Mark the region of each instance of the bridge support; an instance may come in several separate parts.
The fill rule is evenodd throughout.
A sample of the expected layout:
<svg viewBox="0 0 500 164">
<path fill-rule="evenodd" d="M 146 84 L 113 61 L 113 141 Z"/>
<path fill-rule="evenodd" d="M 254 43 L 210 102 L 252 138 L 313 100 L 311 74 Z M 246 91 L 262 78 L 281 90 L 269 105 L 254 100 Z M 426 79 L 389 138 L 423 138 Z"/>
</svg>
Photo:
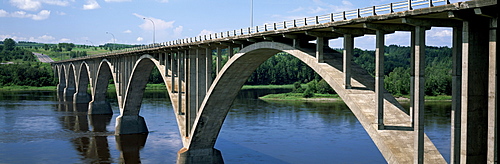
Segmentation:
<svg viewBox="0 0 500 164">
<path fill-rule="evenodd" d="M 385 38 L 385 34 L 384 32 L 380 30 L 376 30 L 376 42 L 375 63 L 375 93 L 376 99 L 375 99 L 377 111 L 377 119 L 378 129 L 380 130 L 384 129 L 384 75 L 384 52 L 385 44 L 384 46 Z"/>
<path fill-rule="evenodd" d="M 177 164 L 186 164 L 207 163 L 214 163 L 220 164 L 224 163 L 222 155 L 220 151 L 216 149 L 212 148 L 207 149 L 203 149 L 189 150 L 185 148 L 182 148 L 178 153 Z"/>
<path fill-rule="evenodd" d="M 475 16 L 474 19 L 465 20 L 463 23 L 463 32 L 462 83 L 462 93 L 461 136 L 461 153 L 460 163 L 486 163 L 487 158 L 488 114 L 488 69 L 489 57 L 488 59 L 489 41 L 483 37 L 485 36 L 489 36 L 489 20 Z"/>
<path fill-rule="evenodd" d="M 116 118 L 116 126 L 115 133 L 116 135 L 127 134 L 132 134 L 147 133 L 149 132 L 145 121 L 143 117 L 138 115 L 121 115 Z"/>
<path fill-rule="evenodd" d="M 344 43 L 343 58 L 343 62 L 344 82 L 344 87 L 347 89 L 351 89 L 351 65 L 353 53 L 354 45 L 354 38 L 352 34 L 344 34 Z"/>
<path fill-rule="evenodd" d="M 414 79 L 413 91 L 413 100 L 414 126 L 414 163 L 418 163 L 420 164 L 424 162 L 424 108 L 424 95 L 425 87 L 424 89 L 425 79 L 425 34 L 426 28 L 422 26 L 416 26 L 415 30 L 414 65 L 414 71 L 415 76 Z"/>
</svg>

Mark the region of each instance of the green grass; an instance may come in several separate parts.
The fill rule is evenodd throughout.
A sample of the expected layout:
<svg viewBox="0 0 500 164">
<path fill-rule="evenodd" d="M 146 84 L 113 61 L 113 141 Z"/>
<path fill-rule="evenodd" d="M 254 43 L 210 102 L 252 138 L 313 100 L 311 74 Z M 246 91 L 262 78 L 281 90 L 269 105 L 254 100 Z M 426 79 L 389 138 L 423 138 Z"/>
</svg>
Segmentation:
<svg viewBox="0 0 500 164">
<path fill-rule="evenodd" d="M 244 89 L 293 89 L 293 85 L 291 84 L 289 85 L 245 85 L 241 88 Z"/>
<path fill-rule="evenodd" d="M 321 94 L 315 93 L 313 97 L 309 98 L 305 98 L 303 97 L 303 93 L 282 93 L 278 94 L 271 94 L 260 97 L 259 97 L 260 99 L 269 100 L 287 100 L 302 101 L 315 100 L 323 98 L 334 99 L 339 99 L 340 101 L 340 97 L 336 94 Z"/>
<path fill-rule="evenodd" d="M 58 88 L 55 86 L 45 86 L 41 87 L 27 86 L 0 86 L 0 91 L 49 91 L 54 90 L 54 91 Z"/>
</svg>

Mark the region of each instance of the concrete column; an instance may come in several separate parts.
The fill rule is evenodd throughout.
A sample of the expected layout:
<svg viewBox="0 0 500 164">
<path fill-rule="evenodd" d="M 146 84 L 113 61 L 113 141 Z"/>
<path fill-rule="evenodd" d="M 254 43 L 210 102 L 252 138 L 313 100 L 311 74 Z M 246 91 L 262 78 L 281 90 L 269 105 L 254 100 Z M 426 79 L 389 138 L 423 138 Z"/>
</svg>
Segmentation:
<svg viewBox="0 0 500 164">
<path fill-rule="evenodd" d="M 221 50 L 218 46 L 216 49 L 217 56 L 216 61 L 216 75 L 218 75 L 219 74 L 222 67 L 222 55 Z"/>
<path fill-rule="evenodd" d="M 354 36 L 353 38 L 352 34 L 344 34 L 344 40 L 343 61 L 344 82 L 344 86 L 346 89 L 350 89 L 351 87 L 351 65 L 353 52 L 354 46 Z"/>
<path fill-rule="evenodd" d="M 415 116 L 414 109 L 414 97 L 415 87 L 414 89 L 415 81 L 415 37 L 415 31 L 413 30 L 414 31 L 410 31 L 410 104 L 409 111 L 411 122 L 411 127 L 414 128 L 414 114 Z"/>
<path fill-rule="evenodd" d="M 383 119 L 384 113 L 384 60 L 384 46 L 385 36 L 384 32 L 380 30 L 376 30 L 376 42 L 375 63 L 375 93 L 376 98 L 375 103 L 376 101 L 377 115 L 377 120 L 378 128 L 379 130 L 384 129 L 384 117 Z"/>
<path fill-rule="evenodd" d="M 184 108 L 182 102 L 182 92 L 183 94 L 182 87 L 182 81 L 184 72 L 183 70 L 183 66 L 184 54 L 183 54 L 180 52 L 178 52 L 177 70 L 177 83 L 178 87 L 177 91 L 178 95 L 178 115 L 184 115 L 185 113 L 186 112 L 182 109 Z"/>
<path fill-rule="evenodd" d="M 186 113 L 187 128 L 187 132 L 188 134 L 191 130 L 195 121 L 197 114 L 197 82 L 197 75 L 196 50 L 188 50 L 187 59 L 186 68 L 187 66 L 186 81 L 186 93 L 187 97 L 186 102 L 188 109 Z"/>
<path fill-rule="evenodd" d="M 488 79 L 488 65 L 489 61 L 488 52 L 489 43 L 485 36 L 489 36 L 489 23 L 488 19 L 477 17 L 463 22 L 462 73 L 462 92 L 461 139 L 461 153 L 460 163 L 486 163 L 487 161 L 488 111 Z"/>
<path fill-rule="evenodd" d="M 318 63 L 323 63 L 324 61 L 324 38 L 322 37 L 315 37 L 317 38 L 316 41 L 316 58 Z"/>
<path fill-rule="evenodd" d="M 200 52 L 204 50 L 200 49 L 197 49 L 197 65 L 197 71 L 196 69 L 197 76 L 196 81 L 197 79 L 197 94 L 198 96 L 197 101 L 197 105 L 196 109 L 199 110 L 202 103 L 206 95 L 207 90 L 206 79 L 206 52 Z"/>
<path fill-rule="evenodd" d="M 496 63 L 499 54 L 497 49 L 499 45 L 497 41 L 498 41 L 497 29 L 498 17 L 490 19 L 489 42 L 489 80 L 488 85 L 489 83 L 488 90 L 488 132 L 487 155 L 487 163 L 497 163 L 497 114 L 498 99 L 497 94 L 498 89 L 497 88 L 498 84 L 497 79 L 497 75 L 498 67 Z"/>
<path fill-rule="evenodd" d="M 174 93 L 175 93 L 175 77 L 177 72 L 176 67 L 177 69 L 176 63 L 177 63 L 176 61 L 178 57 L 178 54 L 173 52 L 171 54 L 171 65 L 170 63 L 171 69 L 170 68 L 171 72 L 171 88 L 172 86 L 171 92 Z"/>
<path fill-rule="evenodd" d="M 212 52 L 210 48 L 206 48 L 206 84 L 207 87 L 206 90 L 207 93 L 211 86 L 213 81 L 212 74 L 212 66 L 213 62 L 212 57 Z"/>
<path fill-rule="evenodd" d="M 415 26 L 415 51 L 414 53 L 415 57 L 414 68 L 415 74 L 414 87 L 414 102 L 413 106 L 414 112 L 414 163 L 422 164 L 424 160 L 424 105 L 425 77 L 424 79 L 425 71 L 425 27 L 421 26 Z"/>
<path fill-rule="evenodd" d="M 228 47 L 228 59 L 232 58 L 234 54 L 233 48 L 235 48 L 230 44 Z"/>
<path fill-rule="evenodd" d="M 461 65 L 462 59 L 462 27 L 453 27 L 452 54 L 452 98 L 451 121 L 451 134 L 450 163 L 460 163 L 460 155 L 461 121 L 461 78 L 462 69 Z"/>
<path fill-rule="evenodd" d="M 66 79 L 65 72 L 67 71 L 65 71 L 63 66 L 58 66 L 58 70 L 57 73 L 59 82 L 57 86 L 57 91 L 62 93 L 64 92 L 64 88 L 66 88 Z"/>
</svg>

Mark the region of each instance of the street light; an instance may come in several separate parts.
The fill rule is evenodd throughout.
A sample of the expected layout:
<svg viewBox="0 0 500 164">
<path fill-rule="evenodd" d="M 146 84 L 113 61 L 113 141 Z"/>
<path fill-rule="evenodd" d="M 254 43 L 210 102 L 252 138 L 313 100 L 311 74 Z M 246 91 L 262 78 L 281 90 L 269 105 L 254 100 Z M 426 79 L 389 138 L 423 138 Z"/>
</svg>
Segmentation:
<svg viewBox="0 0 500 164">
<path fill-rule="evenodd" d="M 250 17 L 251 21 L 250 19 L 251 23 L 251 26 L 249 27 L 253 27 L 253 0 L 251 0 L 251 19 Z"/>
<path fill-rule="evenodd" d="M 153 44 L 155 44 L 155 24 L 153 20 L 148 18 L 143 18 L 145 21 L 146 19 L 151 21 L 153 25 Z"/>
<path fill-rule="evenodd" d="M 116 48 L 114 47 L 116 43 L 114 42 L 116 41 L 115 37 L 112 33 L 108 32 L 105 33 L 108 34 L 112 35 L 113 39 L 113 48 Z"/>
</svg>

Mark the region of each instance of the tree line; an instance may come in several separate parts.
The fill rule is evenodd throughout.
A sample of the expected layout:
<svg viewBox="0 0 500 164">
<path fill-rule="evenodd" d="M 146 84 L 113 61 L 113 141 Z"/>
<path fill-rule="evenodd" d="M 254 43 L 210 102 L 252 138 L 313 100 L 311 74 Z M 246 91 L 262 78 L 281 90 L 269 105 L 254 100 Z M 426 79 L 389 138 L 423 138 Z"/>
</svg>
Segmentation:
<svg viewBox="0 0 500 164">
<path fill-rule="evenodd" d="M 0 86 L 53 86 L 57 84 L 54 78 L 54 75 L 50 64 L 46 63 L 42 63 L 36 62 L 35 56 L 33 55 L 31 51 L 25 49 L 25 48 L 17 46 L 17 44 L 12 38 L 6 38 L 0 46 L 0 61 L 5 62 L 12 61 L 16 64 L 0 64 Z"/>
</svg>

